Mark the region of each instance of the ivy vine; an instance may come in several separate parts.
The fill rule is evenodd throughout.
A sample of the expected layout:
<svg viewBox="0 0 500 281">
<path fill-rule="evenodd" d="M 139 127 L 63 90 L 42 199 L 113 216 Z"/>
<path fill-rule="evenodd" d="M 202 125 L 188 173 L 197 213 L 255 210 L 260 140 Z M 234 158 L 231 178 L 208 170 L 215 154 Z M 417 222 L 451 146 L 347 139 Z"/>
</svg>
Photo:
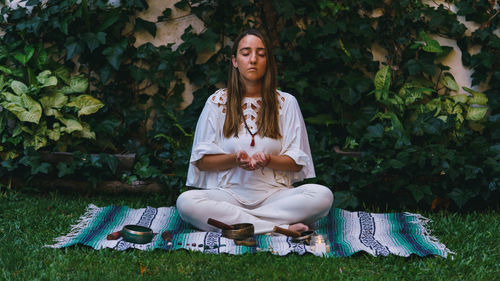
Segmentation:
<svg viewBox="0 0 500 281">
<path fill-rule="evenodd" d="M 102 165 L 102 176 L 97 170 L 93 175 L 100 178 L 115 177 L 127 180 L 150 179 L 163 183 L 170 193 L 176 195 L 184 184 L 193 130 L 205 100 L 217 87 L 225 83 L 230 52 L 230 40 L 246 27 L 257 27 L 265 30 L 272 39 L 279 68 L 279 87 L 297 97 L 307 124 L 318 177 L 314 181 L 334 188 L 337 206 L 355 208 L 364 203 L 389 205 L 393 207 L 468 208 L 498 203 L 500 184 L 500 114 L 499 110 L 500 70 L 499 5 L 497 1 L 479 0 L 445 1 L 435 8 L 420 0 L 388 1 L 361 0 L 357 1 L 248 0 L 228 1 L 181 0 L 175 4 L 175 9 L 188 10 L 203 21 L 206 28 L 198 34 L 188 27 L 181 36 L 183 43 L 176 48 L 171 44 L 157 46 L 147 43 L 136 47 L 134 34 L 139 31 L 156 36 L 156 23 L 171 20 L 172 10 L 167 8 L 154 23 L 136 17 L 138 12 L 148 8 L 145 0 L 121 1 L 120 6 L 110 6 L 107 1 L 52 0 L 45 3 L 29 0 L 24 8 L 12 9 L 3 5 L 0 27 L 5 33 L 1 38 L 0 71 L 5 81 L 24 75 L 27 84 L 38 72 L 27 71 L 18 52 L 26 46 L 43 46 L 34 53 L 39 58 L 45 51 L 53 69 L 62 66 L 84 75 L 90 84 L 85 93 L 102 101 L 105 107 L 85 118 L 97 137 L 66 145 L 65 150 L 104 154 L 124 152 L 137 153 L 137 163 L 133 171 L 117 175 Z M 483 93 L 460 87 L 447 67 L 439 62 L 453 50 L 432 40 L 432 34 L 456 40 L 462 54 L 462 63 L 472 70 L 472 88 L 484 82 L 490 87 Z M 69 167 L 47 167 L 33 170 L 24 156 L 34 154 L 19 143 L 15 143 L 19 158 L 2 161 L 3 175 L 28 169 L 32 173 L 54 173 L 70 177 L 85 169 L 91 169 L 92 164 Z M 177 72 L 184 72 L 195 87 L 193 103 L 184 110 L 178 109 L 185 87 Z M 385 62 L 374 61 L 372 51 L 374 43 L 387 51 Z M 470 33 L 458 18 L 462 16 L 480 27 Z M 2 144 L 12 142 L 11 132 L 2 129 Z M 3 110 L 3 129 L 14 116 Z M 209 59 L 201 63 L 196 59 L 207 52 L 213 52 Z M 480 52 L 471 52 L 474 46 L 480 46 Z M 62 147 L 54 145 L 47 148 L 56 150 Z"/>
</svg>

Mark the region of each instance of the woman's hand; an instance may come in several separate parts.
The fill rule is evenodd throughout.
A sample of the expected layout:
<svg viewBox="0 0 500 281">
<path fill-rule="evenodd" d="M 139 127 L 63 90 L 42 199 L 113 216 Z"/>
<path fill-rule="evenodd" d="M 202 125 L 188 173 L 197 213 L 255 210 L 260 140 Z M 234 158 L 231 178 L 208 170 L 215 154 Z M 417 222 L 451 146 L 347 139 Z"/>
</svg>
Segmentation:
<svg viewBox="0 0 500 281">
<path fill-rule="evenodd" d="M 236 157 L 237 165 L 241 168 L 245 169 L 246 170 L 255 170 L 255 167 L 253 163 L 252 165 L 252 159 L 248 154 L 248 153 L 242 150 L 241 150 L 236 153 Z"/>
<path fill-rule="evenodd" d="M 271 159 L 271 156 L 262 152 L 258 152 L 258 153 L 253 154 L 251 158 L 251 163 L 254 167 L 255 168 L 262 168 L 266 167 L 269 163 Z"/>
</svg>

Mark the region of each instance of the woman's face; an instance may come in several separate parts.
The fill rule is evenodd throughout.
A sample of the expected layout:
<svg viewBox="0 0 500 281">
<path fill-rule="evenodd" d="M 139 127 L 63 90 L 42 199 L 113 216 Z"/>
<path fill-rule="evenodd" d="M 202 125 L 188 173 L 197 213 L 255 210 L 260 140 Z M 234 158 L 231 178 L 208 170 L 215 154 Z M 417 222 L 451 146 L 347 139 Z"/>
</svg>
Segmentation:
<svg viewBox="0 0 500 281">
<path fill-rule="evenodd" d="M 245 84 L 249 84 L 260 83 L 266 72 L 267 68 L 267 64 L 266 49 L 261 39 L 254 35 L 247 35 L 240 40 L 236 54 L 232 59 L 233 66 L 239 70 L 241 81 Z"/>
</svg>

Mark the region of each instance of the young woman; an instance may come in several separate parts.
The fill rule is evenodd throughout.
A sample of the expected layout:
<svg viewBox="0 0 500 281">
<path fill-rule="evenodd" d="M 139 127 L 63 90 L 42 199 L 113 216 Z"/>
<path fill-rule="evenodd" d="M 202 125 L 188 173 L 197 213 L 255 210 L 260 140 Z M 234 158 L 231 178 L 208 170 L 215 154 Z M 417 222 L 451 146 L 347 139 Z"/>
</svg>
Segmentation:
<svg viewBox="0 0 500 281">
<path fill-rule="evenodd" d="M 304 231 L 310 229 L 308 225 L 327 214 L 333 202 L 333 193 L 326 187 L 315 184 L 308 184 L 293 188 L 292 183 L 315 176 L 306 129 L 300 109 L 296 100 L 292 95 L 276 89 L 276 67 L 269 40 L 257 30 L 252 29 L 243 32 L 234 42 L 227 89 L 220 89 L 209 97 L 198 121 L 195 133 L 186 186 L 198 187 L 202 190 L 192 190 L 182 193 L 177 200 L 177 208 L 182 219 L 205 231 L 215 231 L 215 228 L 207 224 L 207 218 L 213 218 L 227 224 L 246 223 L 254 224 L 256 234 L 270 232 L 275 225 L 297 231 Z"/>
</svg>

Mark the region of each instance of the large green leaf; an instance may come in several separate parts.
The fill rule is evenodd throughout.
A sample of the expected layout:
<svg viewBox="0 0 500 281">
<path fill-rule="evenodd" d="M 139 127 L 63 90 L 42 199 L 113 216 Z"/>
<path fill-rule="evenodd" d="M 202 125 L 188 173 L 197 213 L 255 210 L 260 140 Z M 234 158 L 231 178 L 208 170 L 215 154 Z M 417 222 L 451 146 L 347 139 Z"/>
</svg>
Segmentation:
<svg viewBox="0 0 500 281">
<path fill-rule="evenodd" d="M 482 120 L 486 114 L 488 110 L 488 107 L 474 107 L 470 106 L 467 110 L 466 120 L 477 121 Z"/>
<path fill-rule="evenodd" d="M 16 94 L 19 96 L 28 92 L 28 87 L 23 83 L 19 81 L 15 80 L 13 80 L 10 86 L 14 92 Z"/>
<path fill-rule="evenodd" d="M 441 77 L 440 84 L 453 91 L 458 91 L 459 87 L 453 76 L 449 73 L 444 73 L 446 74 Z"/>
<path fill-rule="evenodd" d="M 54 116 L 58 117 L 62 114 L 58 111 L 68 102 L 68 97 L 61 92 L 60 91 L 56 91 L 49 94 L 40 98 L 40 103 L 41 103 L 45 113 L 45 115 L 50 116 Z"/>
<path fill-rule="evenodd" d="M 469 96 L 465 94 L 460 94 L 458 95 L 454 95 L 450 97 L 454 100 L 455 103 L 460 103 L 464 104 L 468 102 Z"/>
<path fill-rule="evenodd" d="M 51 75 L 52 74 L 51 71 L 47 70 L 44 71 L 38 74 L 36 78 L 40 85 L 40 87 L 46 87 L 53 86 L 57 85 L 57 81 L 58 82 L 56 77 Z"/>
<path fill-rule="evenodd" d="M 59 120 L 66 126 L 62 127 L 61 128 L 61 132 L 65 132 L 69 134 L 70 134 L 75 131 L 82 131 L 83 129 L 83 127 L 81 123 L 73 117 L 71 116 L 66 116 L 62 117 L 59 117 L 58 120 Z"/>
<path fill-rule="evenodd" d="M 376 90 L 379 90 L 388 91 L 390 87 L 391 73 L 389 66 L 385 66 L 379 70 L 376 74 L 374 80 L 374 85 Z"/>
<path fill-rule="evenodd" d="M 66 94 L 79 93 L 84 93 L 88 86 L 88 81 L 85 77 L 81 76 L 76 76 L 70 78 L 69 86 L 61 87 L 61 91 Z"/>
<path fill-rule="evenodd" d="M 79 118 L 82 115 L 89 115 L 94 113 L 104 106 L 104 104 L 99 100 L 89 95 L 80 95 L 76 97 L 71 99 L 71 102 L 67 104 L 67 106 L 79 108 L 78 114 Z"/>
<path fill-rule="evenodd" d="M 1 92 L 5 99 L 0 105 L 5 108 L 17 116 L 19 120 L 27 122 L 38 123 L 41 117 L 42 111 L 41 105 L 26 94 L 22 94 L 21 96 L 14 95 L 8 92 Z"/>
<path fill-rule="evenodd" d="M 468 104 L 473 104 L 486 106 L 488 102 L 488 98 L 487 97 L 484 93 L 478 92 L 466 87 L 463 87 L 463 89 L 472 95 L 468 100 Z"/>
</svg>

